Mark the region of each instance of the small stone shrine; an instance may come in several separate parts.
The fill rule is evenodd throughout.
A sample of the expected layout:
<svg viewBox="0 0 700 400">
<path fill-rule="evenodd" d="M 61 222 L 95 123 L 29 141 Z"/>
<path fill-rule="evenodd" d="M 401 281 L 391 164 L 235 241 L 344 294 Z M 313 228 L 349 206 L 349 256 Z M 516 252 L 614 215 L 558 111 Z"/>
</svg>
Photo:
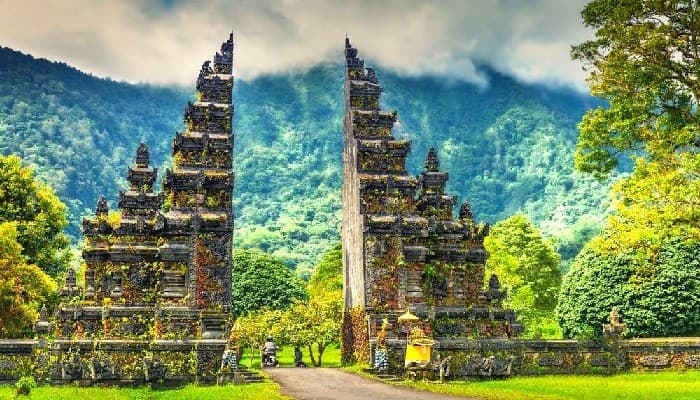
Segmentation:
<svg viewBox="0 0 700 400">
<path fill-rule="evenodd" d="M 364 66 L 364 61 L 357 57 L 357 50 L 345 39 L 345 128 L 342 243 L 343 247 L 344 291 L 346 309 L 343 333 L 343 357 L 345 361 L 369 360 L 384 320 L 394 327 L 393 332 L 382 332 L 388 342 L 392 339 L 405 339 L 410 327 L 397 325 L 397 317 L 409 309 L 420 318 L 414 323 L 432 338 L 495 338 L 515 337 L 521 329 L 512 310 L 502 309 L 501 302 L 503 296 L 496 276 L 491 277 L 488 290 L 484 290 L 484 264 L 488 255 L 483 246 L 484 239 L 488 232 L 488 225 L 475 223 L 468 203 L 461 204 L 456 220 L 453 215 L 456 198 L 445 193 L 448 174 L 440 170 L 437 152 L 432 147 L 427 154 L 424 169 L 418 177 L 408 176 L 406 169 L 406 158 L 410 150 L 410 142 L 394 138 L 393 129 L 398 113 L 382 111 L 378 105 L 382 89 L 373 70 Z M 403 360 L 390 360 L 389 364 L 403 365 Z"/>
<path fill-rule="evenodd" d="M 94 217 L 83 221 L 85 273 L 83 289 L 77 286 L 75 273 L 71 270 L 60 293 L 63 302 L 55 313 L 54 329 L 57 339 L 52 346 L 51 382 L 58 383 L 75 380 L 112 381 L 198 380 L 211 382 L 219 368 L 230 324 L 232 239 L 233 227 L 232 196 L 233 181 L 232 160 L 233 138 L 232 132 L 233 40 L 232 34 L 213 59 L 203 64 L 197 80 L 197 102 L 187 104 L 184 112 L 185 132 L 176 133 L 173 145 L 174 168 L 165 171 L 162 194 L 152 190 L 158 171 L 151 166 L 148 148 L 143 142 L 136 151 L 135 163 L 127 172 L 128 187 L 118 195 L 118 211 L 110 212 L 104 196 L 97 203 Z"/>
</svg>

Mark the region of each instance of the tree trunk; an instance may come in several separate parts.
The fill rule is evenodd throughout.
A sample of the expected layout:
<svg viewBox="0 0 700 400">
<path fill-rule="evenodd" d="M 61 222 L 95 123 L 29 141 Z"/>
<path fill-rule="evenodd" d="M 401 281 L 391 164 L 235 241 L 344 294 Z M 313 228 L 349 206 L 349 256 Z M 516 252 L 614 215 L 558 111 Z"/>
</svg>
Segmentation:
<svg viewBox="0 0 700 400">
<path fill-rule="evenodd" d="M 315 360 L 313 351 L 312 344 L 308 344 L 309 355 L 312 363 L 314 366 L 318 366 Z"/>
<path fill-rule="evenodd" d="M 318 354 L 319 352 L 318 359 L 318 365 L 316 365 L 317 367 L 321 367 L 322 361 L 322 355 L 325 349 L 325 346 L 318 344 Z"/>
</svg>

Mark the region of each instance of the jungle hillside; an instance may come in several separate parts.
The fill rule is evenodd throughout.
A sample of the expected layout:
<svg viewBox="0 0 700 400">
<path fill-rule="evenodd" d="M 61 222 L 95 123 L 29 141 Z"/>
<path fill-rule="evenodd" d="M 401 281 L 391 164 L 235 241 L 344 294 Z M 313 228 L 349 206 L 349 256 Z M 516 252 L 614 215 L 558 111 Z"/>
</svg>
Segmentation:
<svg viewBox="0 0 700 400">
<path fill-rule="evenodd" d="M 413 140 L 408 172 L 418 174 L 430 145 L 436 148 L 443 168 L 450 173 L 447 192 L 471 203 L 476 219 L 493 224 L 519 212 L 527 215 L 554 244 L 561 257 L 560 269 L 564 270 L 586 241 L 598 232 L 609 209 L 608 192 L 619 172 L 602 181 L 574 169 L 574 151 L 578 135 L 576 126 L 584 113 L 602 102 L 571 90 L 524 84 L 486 67 L 481 68 L 488 78 L 487 86 L 432 77 L 406 77 L 377 66 L 377 73 L 385 89 L 384 108 L 398 111 L 399 121 L 396 136 Z M 342 173 L 342 67 L 338 64 L 325 64 L 281 74 L 236 81 L 234 92 L 235 248 L 257 248 L 277 257 L 302 277 L 307 279 L 318 261 L 339 239 Z M 53 188 L 68 210 L 68 234 L 74 244 L 79 243 L 81 217 L 93 214 L 96 201 L 104 193 L 114 210 L 118 192 L 126 186 L 126 167 L 132 164 L 135 150 L 141 141 L 148 145 L 160 177 L 171 164 L 171 142 L 174 132 L 182 129 L 182 106 L 193 99 L 194 87 L 167 87 L 123 83 L 86 74 L 66 64 L 47 61 L 0 46 L 0 154 L 16 154 L 35 171 L 38 178 Z M 623 161 L 616 171 L 627 169 Z"/>
</svg>

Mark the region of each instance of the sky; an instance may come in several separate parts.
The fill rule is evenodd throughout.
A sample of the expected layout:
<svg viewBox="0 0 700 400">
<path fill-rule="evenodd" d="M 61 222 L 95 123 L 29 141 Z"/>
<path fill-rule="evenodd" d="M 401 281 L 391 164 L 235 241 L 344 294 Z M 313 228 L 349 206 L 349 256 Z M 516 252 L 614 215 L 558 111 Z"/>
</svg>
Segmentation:
<svg viewBox="0 0 700 400">
<path fill-rule="evenodd" d="M 54 61 L 60 61 L 97 76 L 136 83 L 192 85 L 202 62 L 211 58 L 229 32 L 234 31 L 234 70 L 238 77 L 248 80 L 264 74 L 282 73 L 326 62 L 341 62 L 346 33 L 363 58 L 380 72 L 382 68 L 413 76 L 436 76 L 488 85 L 487 78 L 479 69 L 484 64 L 524 82 L 571 87 L 585 92 L 585 74 L 578 63 L 570 59 L 569 46 L 593 37 L 593 32 L 581 25 L 580 13 L 587 0 L 211 0 L 207 1 L 157 0 L 0 0 L 0 45 Z"/>
</svg>

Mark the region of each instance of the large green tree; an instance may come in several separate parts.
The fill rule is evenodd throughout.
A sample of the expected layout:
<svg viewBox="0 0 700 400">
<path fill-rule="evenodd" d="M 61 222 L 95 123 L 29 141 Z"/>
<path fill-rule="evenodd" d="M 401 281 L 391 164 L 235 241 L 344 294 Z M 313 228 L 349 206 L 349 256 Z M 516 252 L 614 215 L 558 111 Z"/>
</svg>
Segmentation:
<svg viewBox="0 0 700 400">
<path fill-rule="evenodd" d="M 487 274 L 494 272 L 507 292 L 507 296 L 504 305 L 515 310 L 526 329 L 526 335 L 540 335 L 544 329 L 547 335 L 556 335 L 556 329 L 552 327 L 553 318 L 561 281 L 561 274 L 558 267 L 560 258 L 550 242 L 544 238 L 538 229 L 523 214 L 517 214 L 495 224 L 485 241 L 485 246 L 490 255 L 486 265 Z"/>
<path fill-rule="evenodd" d="M 308 298 L 303 282 L 279 259 L 254 248 L 253 250 L 236 250 L 233 257 L 232 276 L 232 299 L 233 315 L 240 316 L 265 308 L 280 310 L 286 309 L 297 300 Z"/>
<path fill-rule="evenodd" d="M 635 162 L 631 176 L 617 182 L 612 190 L 615 213 L 608 220 L 602 234 L 594 238 L 574 261 L 564 283 L 559 300 L 558 316 L 566 336 L 597 338 L 611 308 L 618 306 L 632 336 L 681 335 L 697 333 L 697 300 L 700 296 L 697 273 L 697 250 L 700 245 L 700 122 L 698 118 L 698 101 L 700 93 L 700 7 L 697 1 L 625 1 L 593 0 L 582 11 L 584 23 L 595 30 L 596 38 L 573 47 L 572 56 L 581 61 L 590 72 L 589 81 L 592 93 L 608 101 L 608 107 L 600 107 L 587 113 L 580 124 L 580 135 L 575 160 L 579 170 L 604 176 L 614 169 L 622 155 L 630 155 Z"/>
<path fill-rule="evenodd" d="M 612 252 L 634 247 L 646 256 L 653 255 L 665 238 L 681 235 L 688 238 L 700 239 L 700 120 L 698 114 L 698 102 L 700 94 L 700 5 L 696 0 L 680 1 L 638 0 L 629 1 L 594 0 L 585 7 L 582 14 L 585 25 L 595 30 L 595 38 L 573 47 L 572 57 L 583 62 L 590 73 L 589 82 L 592 94 L 607 100 L 608 106 L 588 111 L 579 126 L 580 134 L 575 159 L 576 168 L 603 177 L 615 168 L 622 155 L 631 155 L 636 162 L 632 175 L 618 183 L 613 190 L 617 214 L 611 221 L 607 246 Z"/>
<path fill-rule="evenodd" d="M 29 168 L 22 166 L 21 161 L 17 156 L 0 156 L 0 222 L 14 222 L 16 227 L 17 241 L 21 246 L 21 253 L 27 263 L 36 265 L 54 278 L 61 274 L 67 267 L 70 257 L 68 240 L 63 231 L 67 224 L 66 215 L 66 208 L 48 186 L 35 180 L 33 171 Z"/>
</svg>

